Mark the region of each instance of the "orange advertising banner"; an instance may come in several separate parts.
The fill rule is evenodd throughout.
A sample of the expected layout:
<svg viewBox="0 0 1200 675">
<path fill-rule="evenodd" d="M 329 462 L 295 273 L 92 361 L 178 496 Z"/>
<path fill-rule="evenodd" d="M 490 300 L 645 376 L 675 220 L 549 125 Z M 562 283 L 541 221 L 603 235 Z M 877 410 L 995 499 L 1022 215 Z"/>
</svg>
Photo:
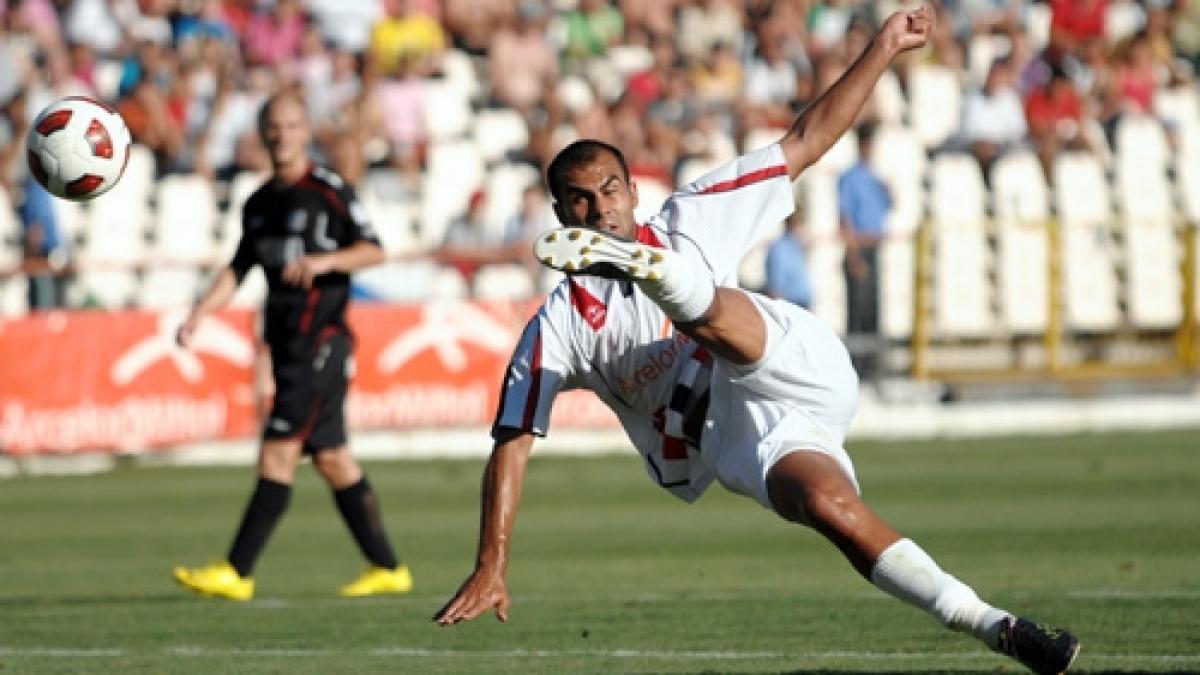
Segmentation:
<svg viewBox="0 0 1200 675">
<path fill-rule="evenodd" d="M 0 323 L 0 451 L 13 455 L 101 450 L 129 452 L 213 439 L 249 438 L 259 434 L 263 387 L 255 387 L 255 363 L 265 354 L 254 337 L 255 313 L 245 310 L 227 310 L 201 324 L 191 351 L 174 346 L 174 333 L 185 316 L 183 309 L 163 312 L 53 312 Z M 525 303 L 479 303 L 451 302 L 420 305 L 353 305 L 349 319 L 356 337 L 355 372 L 347 401 L 348 422 L 353 429 L 418 429 L 490 426 L 499 397 L 499 388 L 511 350 L 536 305 Z M 552 423 L 556 427 L 615 427 L 616 417 L 590 392 L 567 392 L 558 398 Z"/>
</svg>

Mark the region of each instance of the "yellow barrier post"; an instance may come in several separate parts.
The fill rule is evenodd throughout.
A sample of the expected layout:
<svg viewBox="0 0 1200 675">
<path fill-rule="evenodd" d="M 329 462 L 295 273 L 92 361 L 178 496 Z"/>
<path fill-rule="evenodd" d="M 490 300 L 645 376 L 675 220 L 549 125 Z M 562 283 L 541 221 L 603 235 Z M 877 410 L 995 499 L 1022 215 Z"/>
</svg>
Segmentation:
<svg viewBox="0 0 1200 675">
<path fill-rule="evenodd" d="M 928 339 L 929 332 L 928 303 L 928 291 L 926 281 L 929 250 L 930 227 L 926 222 L 917 227 L 914 251 L 913 322 L 911 342 L 911 373 L 914 379 L 926 379 L 929 371 L 928 362 Z"/>
<path fill-rule="evenodd" d="M 1183 228 L 1182 285 L 1182 318 L 1176 337 L 1176 351 L 1179 362 L 1185 371 L 1190 371 L 1196 368 L 1197 362 L 1197 282 L 1197 258 L 1200 254 L 1197 250 L 1198 242 L 1197 227 L 1189 224 Z"/>
<path fill-rule="evenodd" d="M 1046 369 L 1049 374 L 1056 374 L 1061 368 L 1062 314 L 1061 291 L 1062 287 L 1061 236 L 1057 221 L 1051 219 L 1046 221 L 1045 227 L 1048 245 L 1047 266 L 1047 322 L 1044 335 L 1044 346 L 1046 353 Z"/>
</svg>

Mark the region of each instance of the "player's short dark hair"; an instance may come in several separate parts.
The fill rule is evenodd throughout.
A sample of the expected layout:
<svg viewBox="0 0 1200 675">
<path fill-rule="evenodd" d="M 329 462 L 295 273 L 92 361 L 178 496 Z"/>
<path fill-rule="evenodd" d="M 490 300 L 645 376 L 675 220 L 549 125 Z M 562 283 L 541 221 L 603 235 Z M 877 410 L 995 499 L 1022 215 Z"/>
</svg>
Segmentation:
<svg viewBox="0 0 1200 675">
<path fill-rule="evenodd" d="M 579 166 L 594 161 L 601 152 L 608 153 L 615 157 L 621 168 L 625 181 L 629 183 L 630 175 L 625 158 L 619 149 L 608 143 L 593 139 L 583 139 L 572 143 L 558 153 L 546 168 L 546 180 L 551 194 L 555 201 L 563 201 L 562 191 L 568 178 L 568 173 Z"/>
<path fill-rule="evenodd" d="M 878 129 L 878 124 L 871 120 L 867 120 L 858 125 L 856 129 L 856 133 L 859 144 L 871 144 Z"/>
<path fill-rule="evenodd" d="M 257 119 L 257 127 L 261 135 L 265 128 L 269 114 L 272 108 L 279 103 L 286 101 L 295 103 L 302 111 L 307 119 L 307 106 L 305 101 L 301 95 L 293 89 L 283 89 L 273 94 L 264 102 L 259 111 Z"/>
</svg>

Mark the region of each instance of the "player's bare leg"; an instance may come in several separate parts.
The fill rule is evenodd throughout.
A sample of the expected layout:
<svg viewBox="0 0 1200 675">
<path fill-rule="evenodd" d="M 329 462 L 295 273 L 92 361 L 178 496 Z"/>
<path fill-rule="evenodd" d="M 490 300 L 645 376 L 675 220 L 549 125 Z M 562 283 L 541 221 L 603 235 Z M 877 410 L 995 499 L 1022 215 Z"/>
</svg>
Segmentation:
<svg viewBox="0 0 1200 675">
<path fill-rule="evenodd" d="M 772 505 L 782 518 L 811 526 L 841 550 L 857 571 L 880 589 L 935 616 L 946 627 L 975 636 L 992 649 L 1012 657 L 1038 673 L 1062 673 L 1069 667 L 1079 650 L 1079 641 L 1065 631 L 1037 624 L 990 605 L 980 599 L 974 590 L 943 570 L 918 545 L 898 533 L 872 511 L 834 459 L 820 452 L 802 451 L 786 454 L 767 473 L 767 491 Z"/>
</svg>

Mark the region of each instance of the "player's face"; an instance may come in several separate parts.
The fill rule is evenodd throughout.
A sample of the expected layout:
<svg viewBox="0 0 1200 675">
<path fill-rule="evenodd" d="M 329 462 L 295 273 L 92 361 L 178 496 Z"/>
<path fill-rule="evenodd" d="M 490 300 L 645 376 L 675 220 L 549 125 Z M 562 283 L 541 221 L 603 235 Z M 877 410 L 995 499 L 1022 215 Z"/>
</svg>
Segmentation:
<svg viewBox="0 0 1200 675">
<path fill-rule="evenodd" d="M 635 239 L 637 224 L 633 214 L 638 202 L 636 185 L 626 180 L 624 172 L 616 157 L 606 152 L 600 152 L 593 161 L 576 166 L 568 174 L 568 180 L 563 192 L 563 203 L 555 203 L 555 211 L 560 221 L 567 226 L 586 227 L 606 231 L 628 239 Z"/>
<path fill-rule="evenodd" d="M 278 167 L 306 161 L 307 146 L 310 140 L 310 132 L 305 113 L 299 103 L 285 98 L 273 104 L 264 121 L 261 129 L 262 139 L 274 165 Z"/>
</svg>

